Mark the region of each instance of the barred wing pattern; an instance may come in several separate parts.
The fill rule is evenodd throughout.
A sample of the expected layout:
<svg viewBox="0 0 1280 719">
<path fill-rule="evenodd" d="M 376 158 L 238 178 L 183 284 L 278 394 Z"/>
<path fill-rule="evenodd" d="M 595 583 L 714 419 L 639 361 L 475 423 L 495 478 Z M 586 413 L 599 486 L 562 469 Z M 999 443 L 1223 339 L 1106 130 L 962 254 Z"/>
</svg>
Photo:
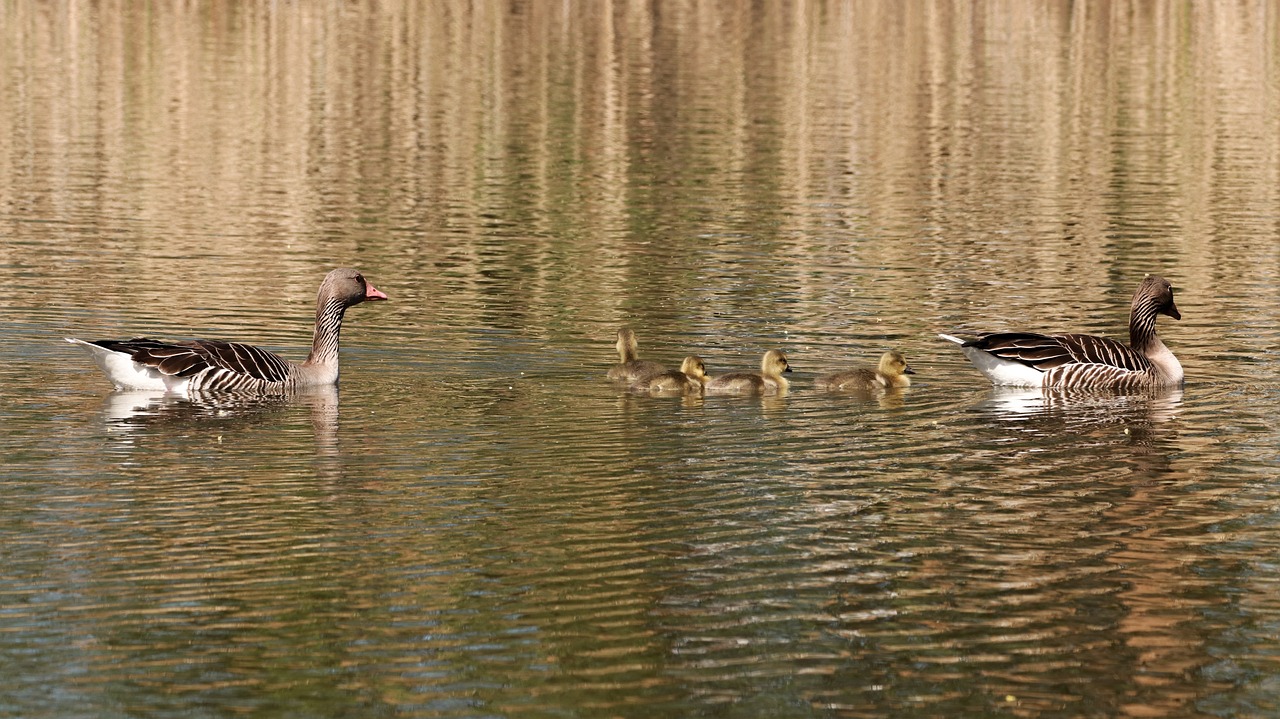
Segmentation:
<svg viewBox="0 0 1280 719">
<path fill-rule="evenodd" d="M 1044 373 L 1043 386 L 1073 386 L 1108 385 L 1120 388 L 1128 386 L 1139 387 L 1149 384 L 1154 367 L 1148 358 L 1126 345 L 1107 338 L 1082 334 L 1046 335 L 1031 333 L 997 333 L 984 336 L 963 344 L 986 352 L 998 358 L 1023 364 Z"/>
<path fill-rule="evenodd" d="M 190 390 L 259 390 L 283 386 L 292 379 L 291 365 L 286 360 L 264 349 L 242 343 L 208 340 L 168 342 L 144 338 L 136 338 L 122 341 L 102 340 L 91 343 L 109 350 L 129 355 L 134 362 L 153 368 L 168 377 L 187 378 Z"/>
</svg>

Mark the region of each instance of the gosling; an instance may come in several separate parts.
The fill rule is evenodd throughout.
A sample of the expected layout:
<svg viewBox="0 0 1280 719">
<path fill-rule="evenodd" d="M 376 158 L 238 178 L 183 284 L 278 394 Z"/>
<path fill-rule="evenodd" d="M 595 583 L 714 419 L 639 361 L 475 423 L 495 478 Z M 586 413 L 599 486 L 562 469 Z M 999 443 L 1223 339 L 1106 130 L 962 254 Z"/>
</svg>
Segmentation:
<svg viewBox="0 0 1280 719">
<path fill-rule="evenodd" d="M 792 371 L 784 353 L 779 350 L 770 350 L 763 355 L 760 373 L 736 372 L 718 376 L 709 380 L 706 385 L 706 392 L 710 394 L 771 395 L 785 394 L 789 388 L 789 381 L 781 374 Z"/>
<path fill-rule="evenodd" d="M 707 379 L 703 360 L 696 355 L 688 355 L 683 361 L 679 371 L 667 371 L 645 377 L 631 385 L 630 391 L 640 393 L 698 395 L 703 393 Z"/>
<path fill-rule="evenodd" d="M 908 365 L 903 355 L 896 351 L 887 351 L 881 357 L 875 370 L 861 368 L 824 375 L 817 378 L 814 385 L 816 389 L 835 392 L 842 391 L 868 391 L 880 389 L 893 389 L 909 387 L 911 383 L 908 375 L 915 374 L 914 370 Z"/>
<path fill-rule="evenodd" d="M 655 362 L 638 359 L 638 343 L 634 332 L 628 328 L 623 328 L 618 330 L 617 341 L 615 346 L 620 358 L 620 363 L 612 367 L 607 374 L 609 380 L 633 382 L 648 376 L 666 372 L 667 368 L 663 365 Z"/>
</svg>

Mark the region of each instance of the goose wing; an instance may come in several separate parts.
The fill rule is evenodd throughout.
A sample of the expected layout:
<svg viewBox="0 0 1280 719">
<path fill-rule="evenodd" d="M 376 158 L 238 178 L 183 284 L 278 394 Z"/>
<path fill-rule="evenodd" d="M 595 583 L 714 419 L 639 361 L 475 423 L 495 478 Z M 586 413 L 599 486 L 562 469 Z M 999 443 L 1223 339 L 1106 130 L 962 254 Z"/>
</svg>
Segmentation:
<svg viewBox="0 0 1280 719">
<path fill-rule="evenodd" d="M 111 350 L 129 355 L 133 361 L 154 368 L 163 374 L 176 377 L 188 377 L 212 370 L 221 370 L 267 382 L 281 382 L 287 379 L 290 371 L 288 362 L 274 353 L 254 346 L 240 343 L 211 340 L 197 340 L 178 342 L 161 341 L 145 338 L 135 338 L 128 340 L 102 340 L 91 343 Z"/>
<path fill-rule="evenodd" d="M 1125 344 L 1107 338 L 1082 334 L 1046 335 L 1031 333 L 996 333 L 983 336 L 962 345 L 976 348 L 1001 359 L 1018 362 L 1043 372 L 1073 364 L 1097 365 L 1129 371 L 1145 371 L 1151 366 L 1148 359 Z"/>
</svg>

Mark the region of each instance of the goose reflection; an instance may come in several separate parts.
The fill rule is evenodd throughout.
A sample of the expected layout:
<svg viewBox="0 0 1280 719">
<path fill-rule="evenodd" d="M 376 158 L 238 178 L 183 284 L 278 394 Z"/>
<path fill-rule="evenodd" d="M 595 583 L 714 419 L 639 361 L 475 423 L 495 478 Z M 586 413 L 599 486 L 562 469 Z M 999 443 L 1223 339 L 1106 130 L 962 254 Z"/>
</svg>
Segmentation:
<svg viewBox="0 0 1280 719">
<path fill-rule="evenodd" d="M 974 410 L 1002 421 L 1020 422 L 1033 431 L 1048 433 L 1072 432 L 1079 433 L 1123 425 L 1125 434 L 1134 442 L 1153 441 L 1155 429 L 1177 418 L 1181 411 L 1183 389 L 1178 387 L 1125 391 L 1101 389 L 1065 389 L 997 387 L 986 392 L 981 400 L 972 405 Z"/>
<path fill-rule="evenodd" d="M 1086 418 L 1092 415 L 1104 420 L 1118 412 L 1142 411 L 1148 413 L 1153 421 L 1163 422 L 1175 418 L 1181 405 L 1183 390 L 1178 388 L 1125 392 L 1110 390 L 999 387 L 989 390 L 983 399 L 974 405 L 974 409 L 989 414 L 1014 418 L 1037 416 L 1072 415 Z"/>
<path fill-rule="evenodd" d="M 193 393 L 177 394 L 156 390 L 115 391 L 105 397 L 103 404 L 103 414 L 107 429 L 125 444 L 133 444 L 135 440 L 147 435 L 198 432 L 221 438 L 228 434 L 273 422 L 288 408 L 301 405 L 309 407 L 317 445 L 322 455 L 336 453 L 339 398 L 338 389 L 332 385 L 301 389 L 287 394 L 270 396 L 230 393 Z"/>
</svg>

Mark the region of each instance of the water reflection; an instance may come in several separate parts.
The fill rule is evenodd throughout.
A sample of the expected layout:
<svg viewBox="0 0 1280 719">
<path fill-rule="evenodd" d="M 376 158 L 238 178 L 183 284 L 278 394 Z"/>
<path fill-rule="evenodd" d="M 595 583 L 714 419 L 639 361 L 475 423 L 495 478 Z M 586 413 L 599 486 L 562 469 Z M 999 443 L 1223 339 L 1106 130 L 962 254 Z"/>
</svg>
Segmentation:
<svg viewBox="0 0 1280 719">
<path fill-rule="evenodd" d="M 993 388 L 971 406 L 971 410 L 1012 428 L 1025 437 L 1040 436 L 1055 444 L 1067 442 L 1086 452 L 1094 447 L 1121 443 L 1136 451 L 1133 457 L 1143 457 L 1142 464 L 1152 471 L 1167 467 L 1166 453 L 1174 451 L 1173 441 L 1177 436 L 1175 421 L 1182 411 L 1183 388 L 1163 388 L 1124 392 L 1109 390 L 1071 390 L 1032 388 Z"/>
<path fill-rule="evenodd" d="M 317 386 L 298 390 L 288 394 L 268 396 L 225 392 L 173 394 L 162 391 L 114 391 L 103 399 L 102 412 L 107 428 L 115 439 L 117 449 L 136 446 L 142 439 L 152 440 L 161 436 L 181 436 L 197 433 L 214 438 L 216 442 L 235 441 L 238 435 L 253 428 L 279 425 L 282 414 L 300 408 L 306 409 L 310 417 L 318 455 L 335 456 L 338 450 L 339 393 L 336 386 Z"/>
<path fill-rule="evenodd" d="M 1009 421 L 1023 421 L 1035 418 L 1053 420 L 1064 425 L 1081 426 L 1130 422 L 1140 420 L 1150 424 L 1167 422 L 1177 417 L 1182 401 L 1183 389 L 1179 387 L 1134 391 L 1119 391 L 1100 389 L 1077 389 L 993 387 L 987 394 L 972 405 L 972 409 L 997 419 Z"/>
<path fill-rule="evenodd" d="M 834 401 L 844 401 L 856 404 L 874 404 L 881 409 L 900 409 L 906 406 L 906 401 L 912 390 L 908 387 L 874 388 L 859 387 L 830 394 Z"/>
</svg>

